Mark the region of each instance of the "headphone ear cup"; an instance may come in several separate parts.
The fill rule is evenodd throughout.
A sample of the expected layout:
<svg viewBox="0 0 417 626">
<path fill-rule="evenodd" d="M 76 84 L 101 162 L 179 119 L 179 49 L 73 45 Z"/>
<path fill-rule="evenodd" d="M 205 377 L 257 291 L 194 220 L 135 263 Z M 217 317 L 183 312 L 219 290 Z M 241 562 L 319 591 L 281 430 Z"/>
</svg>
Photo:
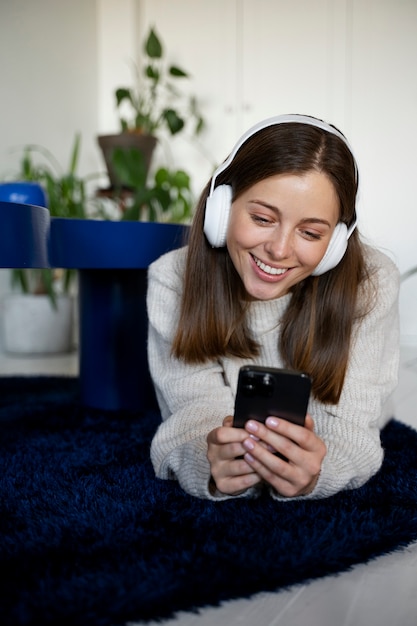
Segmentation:
<svg viewBox="0 0 417 626">
<path fill-rule="evenodd" d="M 232 189 L 230 185 L 219 185 L 207 199 L 205 211 L 204 232 L 209 242 L 213 247 L 217 248 L 225 246 L 226 242 L 227 229 L 232 201 Z"/>
<path fill-rule="evenodd" d="M 340 221 L 336 226 L 326 251 L 321 261 L 312 273 L 313 276 L 319 276 L 336 267 L 343 257 L 346 251 L 348 242 L 348 230 L 346 224 Z"/>
</svg>

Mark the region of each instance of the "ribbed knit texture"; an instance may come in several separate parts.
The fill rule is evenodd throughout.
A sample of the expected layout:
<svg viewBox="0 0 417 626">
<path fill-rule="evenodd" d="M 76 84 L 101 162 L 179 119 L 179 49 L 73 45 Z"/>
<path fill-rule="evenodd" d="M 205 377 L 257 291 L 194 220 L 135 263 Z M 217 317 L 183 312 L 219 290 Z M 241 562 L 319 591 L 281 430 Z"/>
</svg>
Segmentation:
<svg viewBox="0 0 417 626">
<path fill-rule="evenodd" d="M 224 499 L 231 497 L 219 494 L 212 496 L 209 490 L 210 469 L 207 457 L 207 434 L 221 424 L 225 416 L 233 414 L 239 368 L 250 361 L 236 358 L 225 358 L 203 365 L 187 365 L 169 355 L 178 319 L 186 254 L 186 247 L 166 254 L 151 265 L 149 271 L 148 305 L 149 325 L 148 359 L 163 420 L 152 442 L 151 456 L 156 475 L 164 479 L 177 479 L 186 492 L 201 498 Z M 315 430 L 328 447 L 318 482 L 313 492 L 303 498 L 324 498 L 344 489 L 357 488 L 366 482 L 381 466 L 383 455 L 379 431 L 391 415 L 387 402 L 397 383 L 399 359 L 399 322 L 398 307 L 399 273 L 393 262 L 381 252 L 366 246 L 368 263 L 372 271 L 372 288 L 377 287 L 378 293 L 375 306 L 355 327 L 348 370 L 341 398 L 337 405 L 325 405 L 311 399 L 309 411 L 315 421 Z M 261 347 L 260 355 L 252 363 L 277 367 L 283 366 L 278 347 L 281 318 L 292 296 L 288 295 L 275 300 L 253 302 L 249 312 L 249 327 Z M 255 497 L 259 491 L 256 486 L 238 497 Z M 282 498 L 271 489 L 272 498 Z"/>
</svg>

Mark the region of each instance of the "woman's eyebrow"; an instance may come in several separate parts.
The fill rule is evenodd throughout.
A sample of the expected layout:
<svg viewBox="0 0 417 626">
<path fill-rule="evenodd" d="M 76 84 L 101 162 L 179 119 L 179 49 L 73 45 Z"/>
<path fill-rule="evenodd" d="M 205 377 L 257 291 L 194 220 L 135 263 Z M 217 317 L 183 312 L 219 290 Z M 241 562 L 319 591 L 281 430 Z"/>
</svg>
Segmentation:
<svg viewBox="0 0 417 626">
<path fill-rule="evenodd" d="M 329 221 L 319 218 L 311 217 L 309 217 L 302 220 L 301 219 L 301 223 L 313 223 L 322 224 L 328 226 L 330 229 L 331 225 Z"/>
<path fill-rule="evenodd" d="M 262 200 L 254 199 L 253 199 L 248 201 L 249 204 L 254 204 L 259 205 L 265 208 L 273 211 L 279 215 L 281 215 L 281 213 L 280 209 L 276 206 L 268 203 L 268 202 Z"/>
</svg>

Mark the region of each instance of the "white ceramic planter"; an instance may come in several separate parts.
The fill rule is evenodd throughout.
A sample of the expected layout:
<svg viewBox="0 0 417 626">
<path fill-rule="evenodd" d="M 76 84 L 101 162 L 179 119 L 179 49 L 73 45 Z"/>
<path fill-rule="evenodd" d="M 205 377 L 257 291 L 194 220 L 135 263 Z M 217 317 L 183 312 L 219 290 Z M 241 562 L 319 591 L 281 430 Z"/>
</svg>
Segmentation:
<svg viewBox="0 0 417 626">
<path fill-rule="evenodd" d="M 71 351 L 73 347 L 74 302 L 71 296 L 62 295 L 57 297 L 57 310 L 53 309 L 48 296 L 20 294 L 11 294 L 4 297 L 2 304 L 3 347 L 6 352 L 18 354 L 44 354 L 63 353 Z"/>
</svg>

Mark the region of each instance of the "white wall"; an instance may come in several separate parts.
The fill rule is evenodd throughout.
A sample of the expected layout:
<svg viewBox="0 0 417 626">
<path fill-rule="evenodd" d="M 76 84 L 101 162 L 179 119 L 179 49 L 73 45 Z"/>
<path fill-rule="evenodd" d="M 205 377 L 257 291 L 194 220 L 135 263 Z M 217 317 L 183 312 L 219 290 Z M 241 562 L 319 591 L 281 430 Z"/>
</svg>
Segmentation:
<svg viewBox="0 0 417 626">
<path fill-rule="evenodd" d="M 131 63 L 137 59 L 139 50 L 139 4 L 137 0 L 97 0 L 97 50 L 98 72 L 98 107 L 97 111 L 98 129 L 100 134 L 119 132 L 119 125 L 116 113 L 114 94 L 116 88 L 126 85 L 130 86 L 132 80 Z"/>
<path fill-rule="evenodd" d="M 14 0 L 10 2 L 0 1 L 0 79 L 2 98 L 0 121 L 0 179 L 17 167 L 16 147 L 33 141 L 48 147 L 65 167 L 75 131 L 82 132 L 81 174 L 104 168 L 96 144 L 96 134 L 115 131 L 118 125 L 114 102 L 114 87 L 130 83 L 130 62 L 137 59 L 149 24 L 156 26 L 174 62 L 191 71 L 194 78 L 192 85 L 204 104 L 208 128 L 200 151 L 174 143 L 174 157 L 191 171 L 199 186 L 207 179 L 214 164 L 224 158 L 239 134 L 260 117 L 285 111 L 289 105 L 335 122 L 349 136 L 359 163 L 361 175 L 360 228 L 375 244 L 388 250 L 403 272 L 417 263 L 417 213 L 415 187 L 417 128 L 417 82 L 414 77 L 417 58 L 417 4 L 416 0 L 202 0 Z M 401 317 L 403 341 L 417 343 L 417 314 L 416 281 L 413 277 L 402 286 Z M 286 54 L 268 54 L 284 37 Z M 0 274 L 0 292 L 6 283 Z M 326 85 L 326 97 L 319 91 Z"/>
<path fill-rule="evenodd" d="M 63 167 L 67 167 L 74 134 L 79 131 L 82 135 L 81 171 L 93 171 L 102 166 L 94 143 L 97 126 L 98 90 L 97 30 L 96 0 L 17 0 L 7 2 L 2 0 L 0 4 L 0 78 L 1 92 L 0 127 L 0 178 L 14 172 L 19 160 L 18 148 L 27 143 L 39 143 L 51 150 Z"/>
</svg>

